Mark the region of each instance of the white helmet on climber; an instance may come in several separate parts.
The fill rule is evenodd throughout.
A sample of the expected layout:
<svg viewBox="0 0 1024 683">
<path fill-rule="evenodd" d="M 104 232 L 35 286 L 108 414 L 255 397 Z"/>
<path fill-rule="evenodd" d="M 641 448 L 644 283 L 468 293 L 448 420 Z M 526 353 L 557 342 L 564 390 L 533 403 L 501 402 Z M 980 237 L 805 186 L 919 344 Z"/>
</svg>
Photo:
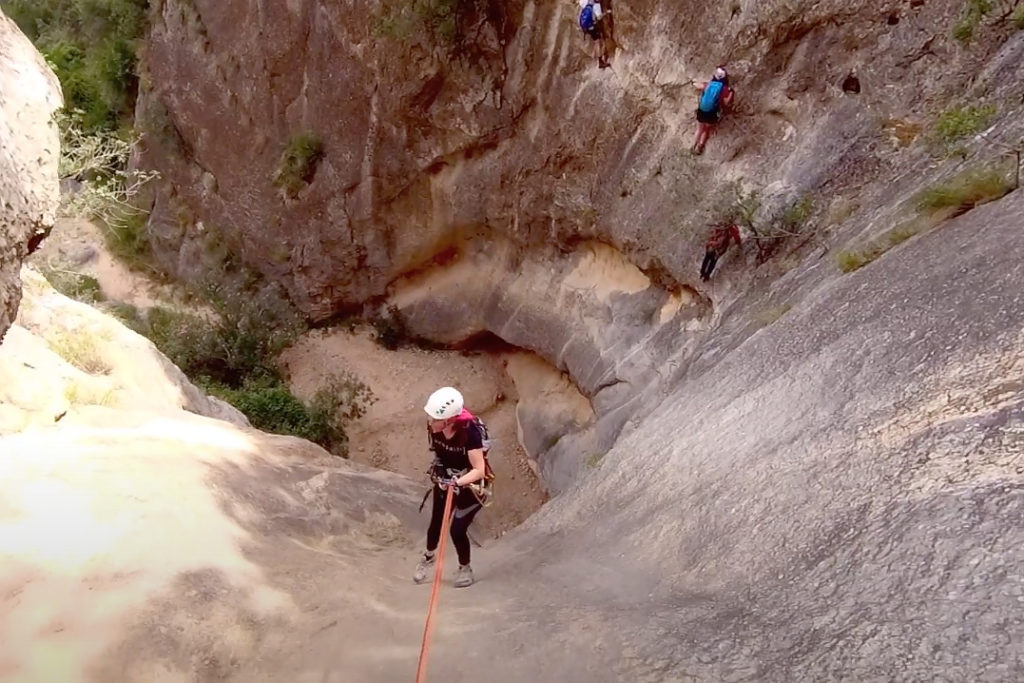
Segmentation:
<svg viewBox="0 0 1024 683">
<path fill-rule="evenodd" d="M 456 389 L 452 387 L 442 387 L 431 394 L 423 408 L 430 418 L 436 420 L 443 420 L 453 418 L 460 414 L 464 405 L 464 400 L 462 394 Z"/>
</svg>

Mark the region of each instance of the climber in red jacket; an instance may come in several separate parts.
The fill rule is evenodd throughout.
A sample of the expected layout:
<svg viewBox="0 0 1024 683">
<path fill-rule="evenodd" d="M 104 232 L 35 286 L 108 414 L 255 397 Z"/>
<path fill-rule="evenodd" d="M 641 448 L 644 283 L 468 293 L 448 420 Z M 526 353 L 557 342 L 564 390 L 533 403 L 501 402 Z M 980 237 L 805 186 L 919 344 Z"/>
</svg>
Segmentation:
<svg viewBox="0 0 1024 683">
<path fill-rule="evenodd" d="M 742 245 L 740 232 L 735 224 L 722 224 L 714 227 L 706 244 L 706 251 L 701 270 L 701 281 L 707 281 L 710 277 L 718 259 L 725 253 L 734 239 L 738 247 Z"/>
</svg>

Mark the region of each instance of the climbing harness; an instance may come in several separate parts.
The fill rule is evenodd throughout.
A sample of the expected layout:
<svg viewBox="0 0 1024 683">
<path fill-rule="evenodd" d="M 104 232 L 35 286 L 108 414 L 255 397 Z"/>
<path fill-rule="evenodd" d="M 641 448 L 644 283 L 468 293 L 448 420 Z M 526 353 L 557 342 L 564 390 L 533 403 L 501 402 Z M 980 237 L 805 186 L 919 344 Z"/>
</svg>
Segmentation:
<svg viewBox="0 0 1024 683">
<path fill-rule="evenodd" d="M 433 617 L 436 607 L 441 582 L 444 554 L 446 543 L 442 542 L 438 546 L 437 559 L 425 626 L 417 670 L 416 683 L 424 683 L 426 679 L 426 673 L 431 633 L 433 624 Z M 441 539 L 446 538 L 450 519 L 454 494 L 454 486 L 449 486 L 447 490 L 444 513 L 442 520 Z"/>
<path fill-rule="evenodd" d="M 484 508 L 489 507 L 492 501 L 493 491 L 493 483 L 495 476 L 489 462 L 485 460 L 485 478 L 480 481 L 465 485 L 464 488 L 468 489 L 474 496 L 479 504 Z M 446 480 L 439 477 L 432 466 L 429 471 L 432 484 L 423 495 L 418 511 L 422 512 L 435 484 L 446 489 Z M 451 478 L 461 477 L 470 470 L 466 470 L 451 474 Z"/>
</svg>

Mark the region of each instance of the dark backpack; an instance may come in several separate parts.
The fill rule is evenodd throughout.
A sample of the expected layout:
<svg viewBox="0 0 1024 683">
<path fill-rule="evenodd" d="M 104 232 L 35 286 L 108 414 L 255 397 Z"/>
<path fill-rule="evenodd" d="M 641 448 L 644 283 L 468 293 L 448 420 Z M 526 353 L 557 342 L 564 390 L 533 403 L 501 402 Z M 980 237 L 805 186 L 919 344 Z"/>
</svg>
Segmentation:
<svg viewBox="0 0 1024 683">
<path fill-rule="evenodd" d="M 593 3 L 588 3 L 581 11 L 579 19 L 579 25 L 583 31 L 589 33 L 594 29 L 596 22 Z"/>
<path fill-rule="evenodd" d="M 711 113 L 717 110 L 725 89 L 725 85 L 723 81 L 713 80 L 707 86 L 701 96 L 699 107 L 702 112 Z"/>
<path fill-rule="evenodd" d="M 496 477 L 487 457 L 492 444 L 486 425 L 479 416 L 474 416 L 472 422 L 480 430 L 482 439 L 482 448 L 484 452 L 485 468 L 485 475 L 483 481 L 468 485 L 469 487 L 483 507 L 487 507 L 493 494 L 493 483 Z"/>
</svg>

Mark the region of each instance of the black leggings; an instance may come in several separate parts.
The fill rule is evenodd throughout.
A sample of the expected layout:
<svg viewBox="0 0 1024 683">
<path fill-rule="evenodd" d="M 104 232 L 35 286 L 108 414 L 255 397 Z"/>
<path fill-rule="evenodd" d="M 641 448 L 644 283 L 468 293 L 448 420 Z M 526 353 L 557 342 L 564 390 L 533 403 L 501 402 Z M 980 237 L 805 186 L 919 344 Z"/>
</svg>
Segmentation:
<svg viewBox="0 0 1024 683">
<path fill-rule="evenodd" d="M 468 528 L 481 508 L 480 504 L 469 490 L 463 489 L 455 497 L 453 504 L 453 516 L 450 526 L 450 535 L 457 552 L 460 565 L 470 565 L 471 548 L 468 533 Z M 433 502 L 431 519 L 427 534 L 427 552 L 433 552 L 437 547 L 439 542 L 445 503 L 447 492 L 442 490 L 435 485 L 433 489 Z"/>
<path fill-rule="evenodd" d="M 701 279 L 705 281 L 709 279 L 715 267 L 718 257 L 716 250 L 707 249 L 701 269 Z"/>
</svg>

